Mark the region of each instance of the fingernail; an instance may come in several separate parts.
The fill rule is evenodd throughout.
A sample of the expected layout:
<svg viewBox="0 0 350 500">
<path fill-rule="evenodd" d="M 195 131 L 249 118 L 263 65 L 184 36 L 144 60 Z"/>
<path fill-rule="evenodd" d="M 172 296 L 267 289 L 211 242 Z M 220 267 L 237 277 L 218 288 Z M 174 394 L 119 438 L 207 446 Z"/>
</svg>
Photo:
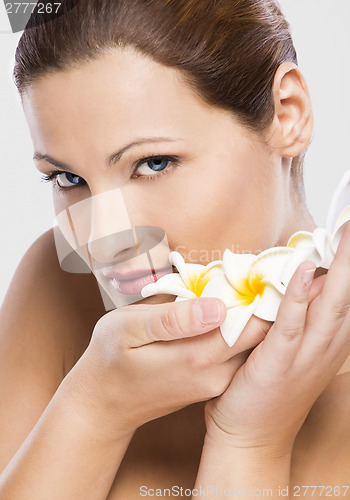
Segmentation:
<svg viewBox="0 0 350 500">
<path fill-rule="evenodd" d="M 220 318 L 221 314 L 221 309 L 220 305 L 218 301 L 205 301 L 207 302 L 197 303 L 196 308 L 197 316 L 201 323 L 205 325 L 214 324 L 218 322 Z"/>
<path fill-rule="evenodd" d="M 313 281 L 314 275 L 316 270 L 316 266 L 314 269 L 311 269 L 304 271 L 302 278 L 302 280 L 303 284 L 307 287 L 311 285 Z"/>
</svg>

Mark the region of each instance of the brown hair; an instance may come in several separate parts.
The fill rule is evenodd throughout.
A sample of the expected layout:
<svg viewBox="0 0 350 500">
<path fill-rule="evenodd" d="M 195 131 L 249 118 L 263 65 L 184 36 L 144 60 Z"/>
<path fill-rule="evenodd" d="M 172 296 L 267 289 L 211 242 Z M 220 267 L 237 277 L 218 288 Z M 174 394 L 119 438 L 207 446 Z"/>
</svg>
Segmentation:
<svg viewBox="0 0 350 500">
<path fill-rule="evenodd" d="M 21 95 L 29 85 L 49 72 L 61 71 L 73 65 L 96 58 L 105 50 L 118 46 L 130 46 L 151 57 L 161 64 L 181 70 L 186 81 L 207 103 L 232 111 L 242 124 L 258 132 L 270 124 L 274 115 L 272 88 L 275 72 L 282 62 L 291 61 L 297 64 L 297 57 L 288 24 L 275 0 L 78 0 L 62 0 L 63 14 L 55 19 L 54 15 L 33 13 L 19 41 L 15 55 L 14 80 Z M 292 159 L 292 175 L 300 180 L 303 154 Z"/>
</svg>

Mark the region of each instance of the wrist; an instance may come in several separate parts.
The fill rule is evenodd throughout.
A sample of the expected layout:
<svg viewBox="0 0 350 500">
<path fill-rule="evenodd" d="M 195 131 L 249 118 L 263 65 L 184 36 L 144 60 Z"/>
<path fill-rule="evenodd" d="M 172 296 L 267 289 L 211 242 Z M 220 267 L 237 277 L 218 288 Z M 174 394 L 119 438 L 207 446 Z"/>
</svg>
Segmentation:
<svg viewBox="0 0 350 500">
<path fill-rule="evenodd" d="M 277 495 L 281 484 L 286 485 L 290 484 L 291 458 L 291 453 L 272 446 L 247 444 L 247 446 L 241 446 L 242 443 L 231 438 L 227 439 L 221 436 L 219 440 L 212 435 L 206 434 L 204 441 L 200 465 L 196 481 L 196 487 L 216 484 L 219 488 L 230 490 L 233 486 L 243 492 L 259 489 L 270 490 L 272 496 Z"/>
<path fill-rule="evenodd" d="M 84 354 L 72 369 L 66 376 L 59 387 L 57 397 L 63 399 L 67 412 L 71 412 L 79 418 L 82 424 L 93 437 L 104 442 L 130 441 L 137 427 L 132 425 L 129 419 L 127 419 L 123 411 L 123 403 L 120 402 L 120 411 L 114 405 L 113 409 L 103 389 L 104 384 L 101 383 L 95 375 L 90 362 Z"/>
<path fill-rule="evenodd" d="M 224 454 L 226 453 L 232 456 L 237 453 L 250 459 L 263 462 L 267 460 L 270 462 L 276 461 L 277 462 L 284 459 L 289 460 L 292 454 L 293 444 L 287 444 L 283 441 L 276 438 L 268 438 L 262 435 L 261 438 L 244 436 L 229 434 L 218 427 L 211 426 L 207 430 L 204 443 L 206 447 L 211 449 L 215 448 Z"/>
</svg>

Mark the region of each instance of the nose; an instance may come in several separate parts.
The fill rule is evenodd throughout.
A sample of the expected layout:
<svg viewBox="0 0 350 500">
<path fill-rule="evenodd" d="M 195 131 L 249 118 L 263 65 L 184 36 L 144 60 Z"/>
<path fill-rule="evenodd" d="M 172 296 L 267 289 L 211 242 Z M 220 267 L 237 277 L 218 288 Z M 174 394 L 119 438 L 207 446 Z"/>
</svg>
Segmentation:
<svg viewBox="0 0 350 500">
<path fill-rule="evenodd" d="M 138 245 L 121 188 L 117 188 L 112 190 L 94 195 L 90 198 L 91 204 L 90 221 L 90 232 L 88 242 L 88 248 L 91 256 L 97 265 L 102 264 L 106 264 L 111 262 L 115 263 L 127 260 L 138 255 Z"/>
</svg>

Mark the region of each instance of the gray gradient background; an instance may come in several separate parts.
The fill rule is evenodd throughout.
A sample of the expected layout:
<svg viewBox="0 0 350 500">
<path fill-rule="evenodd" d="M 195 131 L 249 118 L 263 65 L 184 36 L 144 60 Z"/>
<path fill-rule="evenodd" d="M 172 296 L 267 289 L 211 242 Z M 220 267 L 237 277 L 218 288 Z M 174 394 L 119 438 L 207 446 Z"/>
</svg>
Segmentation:
<svg viewBox="0 0 350 500">
<path fill-rule="evenodd" d="M 350 169 L 350 162 L 348 157 L 350 104 L 347 92 L 349 85 L 349 59 L 350 35 L 348 24 L 350 9 L 350 0 L 281 0 L 280 3 L 291 27 L 299 59 L 299 65 L 306 79 L 311 95 L 315 118 L 315 128 L 313 140 L 306 155 L 305 176 L 308 205 L 318 225 L 323 226 L 332 194 L 345 170 Z M 17 265 L 28 247 L 41 234 L 52 226 L 53 214 L 50 186 L 40 182 L 40 175 L 34 168 L 32 159 L 33 149 L 30 136 L 11 75 L 14 53 L 20 34 L 7 34 L 1 33 L 9 29 L 5 15 L 3 3 L 0 3 L 0 144 L 1 157 L 0 210 L 1 251 L 0 268 L 0 304 L 3 299 Z"/>
</svg>

